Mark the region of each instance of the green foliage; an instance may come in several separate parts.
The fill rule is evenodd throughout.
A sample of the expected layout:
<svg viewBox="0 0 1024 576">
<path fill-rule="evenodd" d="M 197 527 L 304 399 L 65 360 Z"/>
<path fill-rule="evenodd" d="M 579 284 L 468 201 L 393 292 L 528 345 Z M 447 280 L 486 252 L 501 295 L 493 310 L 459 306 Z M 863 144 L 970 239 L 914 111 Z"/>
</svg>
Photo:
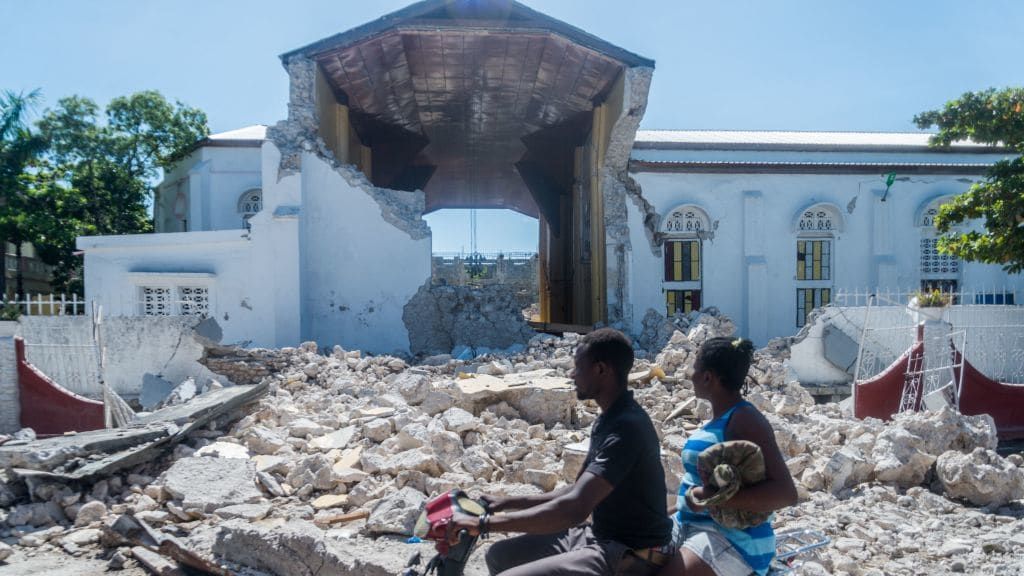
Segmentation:
<svg viewBox="0 0 1024 576">
<path fill-rule="evenodd" d="M 989 171 L 984 181 L 976 184 L 941 208 L 936 218 L 936 228 L 943 234 L 938 243 L 939 250 L 967 260 L 1001 264 L 1009 273 L 1024 271 L 1024 88 L 1006 88 L 967 93 L 949 102 L 940 110 L 927 111 L 914 117 L 914 121 L 921 128 L 938 127 L 939 131 L 931 140 L 933 146 L 947 147 L 959 140 L 970 140 L 980 143 L 1004 146 L 1017 153 L 1018 157 L 997 162 Z M 983 219 L 985 232 L 951 233 L 952 226 L 973 219 Z"/>
<path fill-rule="evenodd" d="M 60 99 L 54 109 L 45 111 L 34 133 L 24 124 L 24 110 L 29 106 L 21 100 L 38 99 L 38 94 L 0 100 L 0 126 L 4 131 L 0 158 L 4 208 L 0 223 L 0 232 L 8 241 L 33 242 L 42 260 L 55 266 L 55 288 L 80 292 L 80 258 L 73 255 L 76 236 L 142 233 L 153 230 L 147 209 L 153 182 L 162 170 L 185 156 L 195 143 L 209 134 L 204 113 L 179 102 L 171 104 L 157 91 L 145 91 L 112 100 L 104 111 L 91 99 L 75 96 Z M 16 116 L 16 121 L 8 121 L 8 116 Z"/>
<path fill-rule="evenodd" d="M 21 314 L 20 308 L 14 304 L 4 304 L 0 306 L 0 321 L 16 321 L 20 318 Z"/>
<path fill-rule="evenodd" d="M 948 306 L 951 302 L 951 295 L 937 290 L 929 291 L 916 291 L 914 297 L 916 300 L 917 307 L 923 308 L 932 307 L 943 307 Z"/>
<path fill-rule="evenodd" d="M 24 241 L 30 241 L 34 235 L 31 190 L 28 179 L 31 173 L 31 166 L 39 158 L 46 146 L 45 141 L 37 134 L 31 131 L 26 122 L 27 113 L 40 101 L 39 91 L 17 94 L 8 91 L 0 94 L 0 249 L 0 255 L 6 254 L 5 241 L 13 242 L 18 248 Z M 0 294 L 7 294 L 6 278 L 0 270 Z M 22 291 L 22 279 L 19 271 L 15 290 Z"/>
</svg>

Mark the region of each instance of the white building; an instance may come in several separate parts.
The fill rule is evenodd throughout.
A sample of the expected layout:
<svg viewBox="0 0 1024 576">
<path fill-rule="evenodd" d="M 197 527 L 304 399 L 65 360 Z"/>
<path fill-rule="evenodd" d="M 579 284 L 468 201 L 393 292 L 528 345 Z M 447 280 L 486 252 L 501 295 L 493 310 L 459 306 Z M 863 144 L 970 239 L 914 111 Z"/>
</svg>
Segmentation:
<svg viewBox="0 0 1024 576">
<path fill-rule="evenodd" d="M 288 119 L 269 129 L 256 126 L 209 137 L 164 178 L 155 206 L 156 234 L 78 239 L 85 256 L 86 298 L 98 300 L 110 314 L 202 314 L 218 319 L 226 341 L 279 347 L 307 340 L 376 352 L 427 352 L 414 334 L 428 323 L 418 299 L 430 290 L 430 231 L 421 215 L 440 208 L 508 207 L 540 219 L 541 322 L 576 325 L 609 322 L 639 334 L 644 315 L 716 305 L 758 344 L 797 331 L 812 308 L 829 302 L 837 290 L 873 287 L 1019 291 L 1023 280 L 992 266 L 961 262 L 935 253 L 931 218 L 938 205 L 981 179 L 987 167 L 1010 151 L 966 144 L 942 151 L 927 148 L 927 134 L 664 131 L 638 131 L 654 63 L 516 3 L 500 0 L 462 4 L 426 0 L 381 19 L 281 56 L 292 82 Z"/>
</svg>

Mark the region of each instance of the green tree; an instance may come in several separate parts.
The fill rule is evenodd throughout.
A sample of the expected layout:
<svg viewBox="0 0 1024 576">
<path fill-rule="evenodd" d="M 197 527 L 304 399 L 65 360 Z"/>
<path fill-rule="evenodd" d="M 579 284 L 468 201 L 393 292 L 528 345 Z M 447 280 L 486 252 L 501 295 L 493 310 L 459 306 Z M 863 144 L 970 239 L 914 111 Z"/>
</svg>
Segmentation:
<svg viewBox="0 0 1024 576">
<path fill-rule="evenodd" d="M 6 241 L 14 245 L 17 265 L 15 293 L 23 293 L 22 256 L 22 243 L 32 241 L 35 231 L 33 226 L 30 178 L 32 172 L 31 167 L 46 147 L 44 139 L 30 129 L 26 122 L 27 114 L 42 99 L 38 90 L 26 94 L 6 91 L 0 95 L 0 249 L 0 295 L 7 295 L 6 274 Z"/>
<path fill-rule="evenodd" d="M 959 98 L 946 103 L 942 109 L 924 112 L 914 117 L 914 122 L 922 129 L 938 127 L 938 133 L 930 139 L 933 146 L 946 147 L 959 140 L 1003 146 L 1018 154 L 1015 158 L 999 161 L 989 170 L 984 181 L 974 184 L 970 189 L 942 207 L 936 218 L 936 228 L 945 235 L 939 239 L 938 249 L 967 260 L 1001 264 L 1007 272 L 1016 273 L 1024 270 L 1024 88 L 993 89 L 966 93 Z M 951 232 L 953 225 L 975 219 L 983 219 L 985 232 L 973 231 L 961 234 Z"/>
<path fill-rule="evenodd" d="M 52 208 L 60 228 L 74 230 L 72 234 L 52 228 L 40 252 L 46 261 L 55 265 L 55 284 L 74 290 L 79 288 L 78 271 L 80 263 L 73 255 L 75 236 L 144 233 L 152 230 L 148 209 L 153 183 L 161 171 L 185 156 L 194 144 L 209 134 L 205 113 L 178 102 L 172 105 L 158 91 L 146 91 L 111 100 L 101 121 L 100 107 L 90 99 L 76 96 L 61 99 L 54 110 L 48 110 L 38 124 L 40 134 L 50 146 L 47 161 L 51 177 L 36 183 L 48 190 L 46 200 Z"/>
</svg>

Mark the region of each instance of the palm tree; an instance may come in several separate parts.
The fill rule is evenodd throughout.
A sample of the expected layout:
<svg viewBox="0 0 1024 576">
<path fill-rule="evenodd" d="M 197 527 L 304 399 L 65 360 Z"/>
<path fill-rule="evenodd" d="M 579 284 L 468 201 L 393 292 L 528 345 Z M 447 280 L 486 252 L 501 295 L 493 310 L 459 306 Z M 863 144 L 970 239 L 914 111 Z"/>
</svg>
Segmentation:
<svg viewBox="0 0 1024 576">
<path fill-rule="evenodd" d="M 21 252 L 22 243 L 29 240 L 29 232 L 26 228 L 25 210 L 21 209 L 26 199 L 23 177 L 29 164 L 47 147 L 45 141 L 26 124 L 27 115 L 41 100 L 41 92 L 37 89 L 26 94 L 7 91 L 0 93 L 0 240 L 3 258 L 0 267 L 0 295 L 6 295 L 6 242 L 14 243 L 17 262 L 16 283 L 16 294 L 23 291 Z"/>
</svg>

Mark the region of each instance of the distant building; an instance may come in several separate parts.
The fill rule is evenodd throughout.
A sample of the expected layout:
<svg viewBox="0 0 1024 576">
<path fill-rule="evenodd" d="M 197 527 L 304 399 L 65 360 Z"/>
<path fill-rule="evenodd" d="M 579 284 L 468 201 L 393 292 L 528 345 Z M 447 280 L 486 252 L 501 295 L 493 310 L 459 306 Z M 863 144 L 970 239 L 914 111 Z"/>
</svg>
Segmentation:
<svg viewBox="0 0 1024 576">
<path fill-rule="evenodd" d="M 23 293 L 32 294 L 51 294 L 52 266 L 45 263 L 37 256 L 34 246 L 30 243 L 23 243 L 20 263 L 17 255 L 16 246 L 9 242 L 4 242 L 4 291 L 8 298 L 14 298 L 17 287 L 17 275 L 20 267 L 22 276 Z"/>
<path fill-rule="evenodd" d="M 205 315 L 218 319 L 227 341 L 279 347 L 307 340 L 378 352 L 410 351 L 410 334 L 423 328 L 408 303 L 431 286 L 431 241 L 423 214 L 443 208 L 508 208 L 538 218 L 539 318 L 544 322 L 569 325 L 616 324 L 638 334 L 650 309 L 663 315 L 716 305 L 758 343 L 799 330 L 812 308 L 829 303 L 837 290 L 869 287 L 1021 290 L 1024 281 L 993 266 L 967 263 L 936 253 L 932 219 L 939 204 L 964 191 L 1009 150 L 960 143 L 946 151 L 927 148 L 927 134 L 678 131 L 638 131 L 655 63 L 512 1 L 452 2 L 428 0 L 281 56 L 291 82 L 288 119 L 272 127 L 255 126 L 211 136 L 165 176 L 154 207 L 157 234 L 79 238 L 85 257 L 86 298 L 98 300 L 112 314 Z"/>
</svg>

